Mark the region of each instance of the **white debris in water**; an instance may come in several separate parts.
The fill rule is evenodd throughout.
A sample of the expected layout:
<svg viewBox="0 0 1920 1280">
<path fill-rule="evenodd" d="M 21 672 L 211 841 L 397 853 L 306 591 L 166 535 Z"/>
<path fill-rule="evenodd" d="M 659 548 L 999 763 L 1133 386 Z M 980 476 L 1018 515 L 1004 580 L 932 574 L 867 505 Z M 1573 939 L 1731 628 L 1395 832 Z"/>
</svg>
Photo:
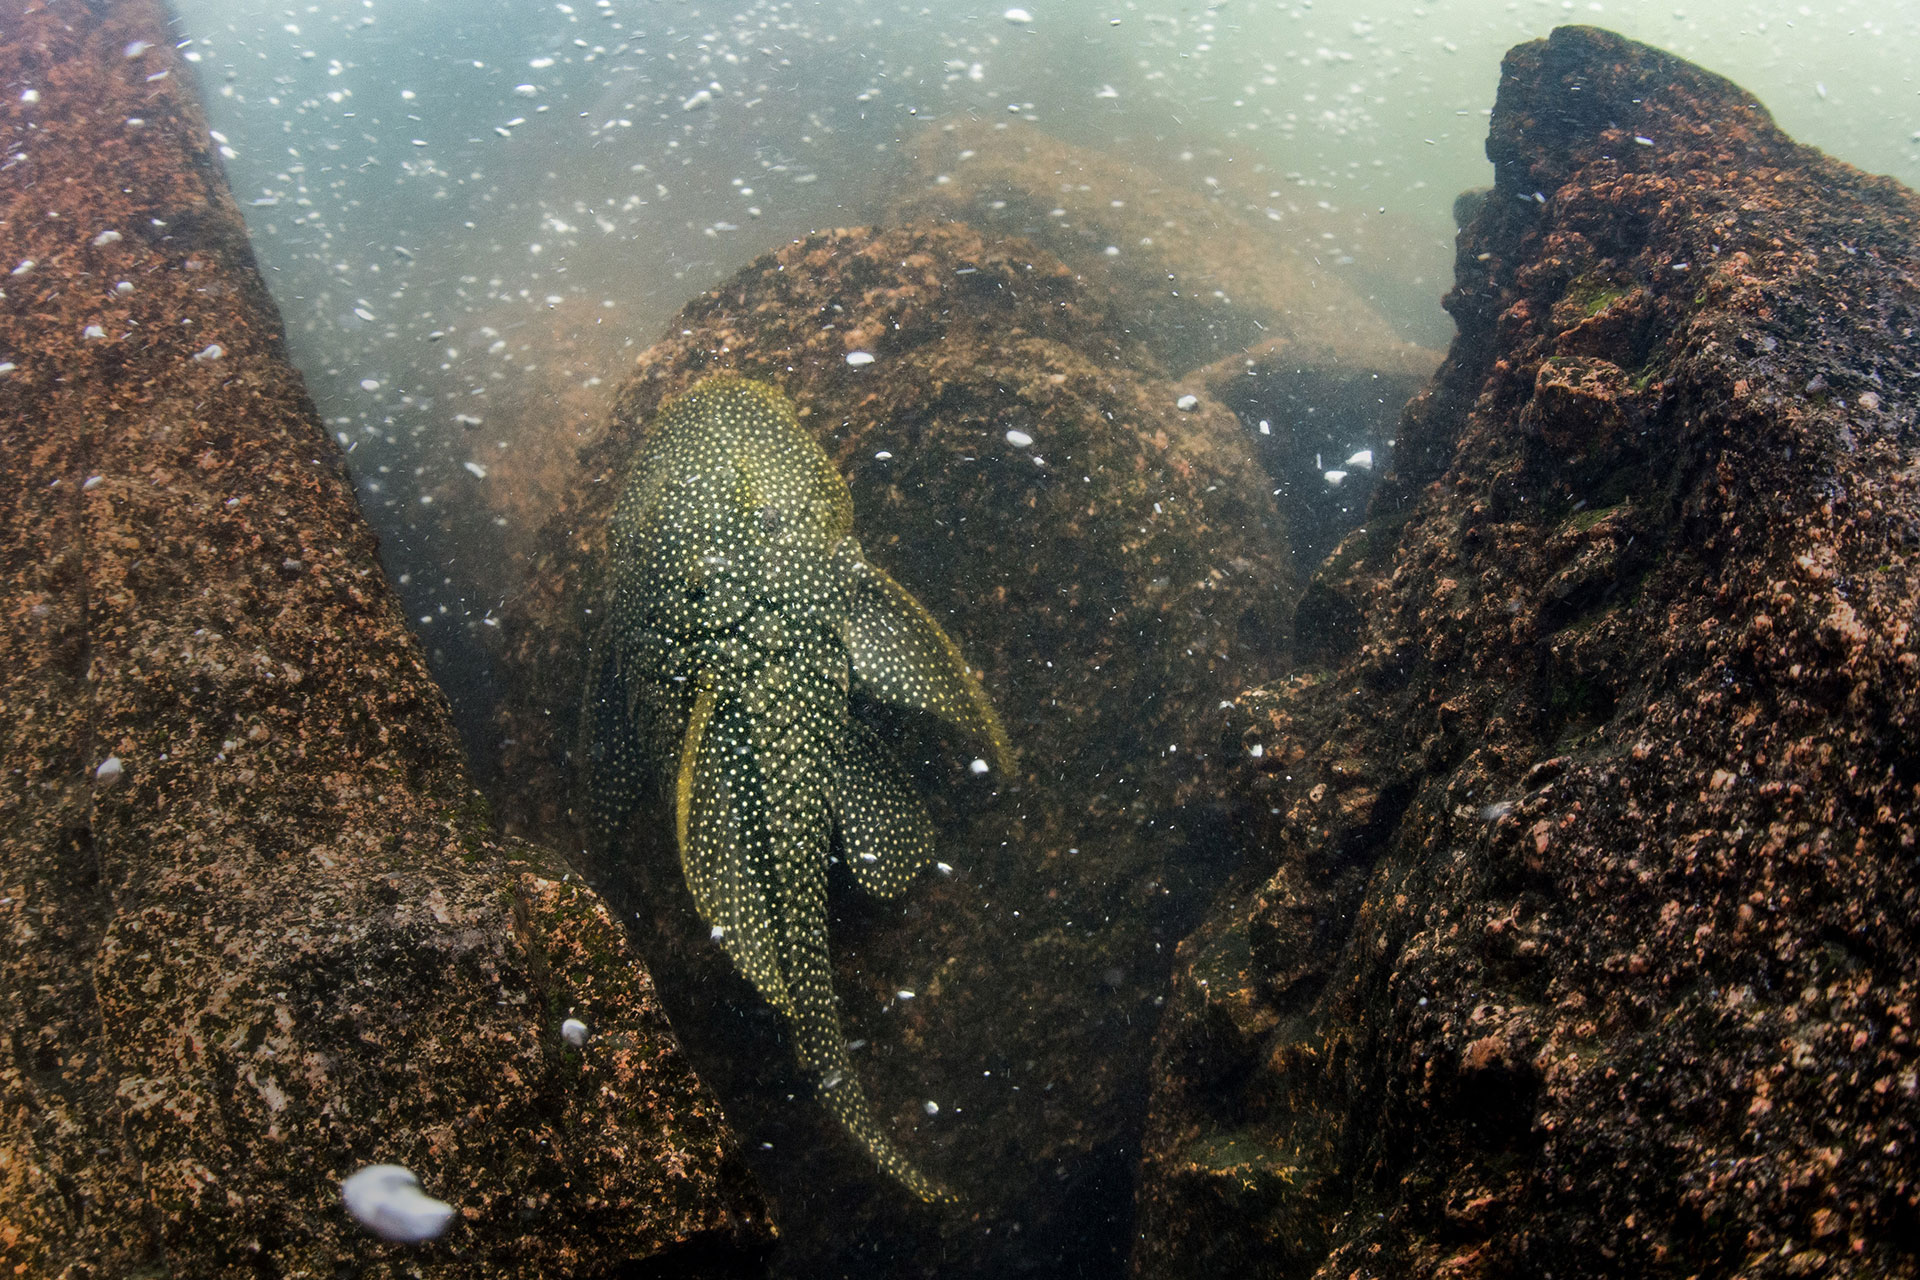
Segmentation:
<svg viewBox="0 0 1920 1280">
<path fill-rule="evenodd" d="M 416 1243 L 436 1238 L 444 1232 L 455 1212 L 449 1204 L 423 1194 L 415 1174 L 398 1165 L 380 1164 L 364 1167 L 341 1183 L 341 1198 L 350 1215 L 373 1234 L 391 1242 Z"/>
<path fill-rule="evenodd" d="M 930 1117 L 939 1115 L 940 1105 L 935 1100 L 928 1100 L 923 1103 L 923 1108 L 926 1114 Z"/>
<path fill-rule="evenodd" d="M 577 1048 L 584 1047 L 589 1037 L 589 1031 L 585 1023 L 575 1018 L 569 1017 L 563 1021 L 560 1030 L 562 1038 L 569 1044 Z"/>
<path fill-rule="evenodd" d="M 1031 14 L 1026 8 L 1014 7 L 1005 11 L 1003 15 L 1004 20 L 1013 25 L 1028 25 L 1034 20 Z"/>
<path fill-rule="evenodd" d="M 138 57 L 152 47 L 150 42 L 136 40 L 125 46 L 123 50 L 123 57 L 130 59 Z"/>
<path fill-rule="evenodd" d="M 1346 461 L 1345 465 L 1349 468 L 1356 468 L 1369 471 L 1373 468 L 1374 458 L 1372 449 L 1362 449 L 1352 454 Z"/>
<path fill-rule="evenodd" d="M 95 768 L 95 780 L 98 786 L 103 789 L 110 788 L 120 781 L 124 773 L 123 765 L 117 755 L 110 755 Z"/>
<path fill-rule="evenodd" d="M 950 864 L 943 862 L 936 862 L 936 869 L 944 876 L 952 876 L 954 869 Z"/>
<path fill-rule="evenodd" d="M 484 465 L 474 461 L 467 461 L 463 465 L 467 471 L 479 479 L 485 479 L 488 473 Z"/>
<path fill-rule="evenodd" d="M 116 283 L 114 287 L 116 293 L 124 296 L 130 294 L 134 291 L 134 287 L 131 282 L 122 280 Z"/>
<path fill-rule="evenodd" d="M 97 475 L 88 476 L 81 486 L 83 492 L 90 491 L 96 488 L 104 482 L 104 477 Z"/>
<path fill-rule="evenodd" d="M 1512 800 L 1503 800 L 1488 805 L 1479 810 L 1479 816 L 1481 820 L 1491 823 L 1497 822 L 1512 812 L 1516 805 Z"/>
<path fill-rule="evenodd" d="M 19 101 L 30 105 L 40 102 L 41 96 L 38 90 L 29 88 L 20 94 Z"/>
<path fill-rule="evenodd" d="M 119 231 L 112 229 L 102 231 L 92 239 L 92 246 L 101 247 L 120 241 L 123 237 Z"/>
<path fill-rule="evenodd" d="M 377 392 L 380 388 L 381 384 L 378 379 L 371 378 L 361 379 L 359 384 L 362 390 L 370 392 Z"/>
<path fill-rule="evenodd" d="M 710 931 L 710 937 L 712 941 L 719 942 L 723 940 L 725 936 L 725 927 L 715 924 Z"/>
<path fill-rule="evenodd" d="M 192 359 L 198 362 L 207 362 L 219 360 L 225 356 L 225 350 L 219 343 L 214 343 L 193 354 Z"/>
<path fill-rule="evenodd" d="M 1016 429 L 1009 429 L 1005 434 L 1005 440 L 1016 447 L 1023 448 L 1030 446 L 1034 443 L 1033 437 L 1027 433 Z"/>
<path fill-rule="evenodd" d="M 916 993 L 912 990 L 903 988 L 896 991 L 897 998 L 903 1001 L 908 1001 L 915 998 Z"/>
<path fill-rule="evenodd" d="M 861 861 L 868 864 L 877 863 L 879 856 L 871 851 L 863 852 L 859 855 Z"/>
<path fill-rule="evenodd" d="M 17 276 L 23 275 L 32 271 L 37 263 L 32 259 L 23 259 L 12 271 L 10 274 Z"/>
<path fill-rule="evenodd" d="M 1180 396 L 1176 402 L 1176 407 L 1183 411 L 1191 411 L 1196 408 L 1199 402 L 1197 396 L 1190 394 Z"/>
<path fill-rule="evenodd" d="M 1339 487 L 1348 476 L 1348 471 L 1340 469 L 1332 469 L 1324 472 L 1324 480 L 1329 487 Z"/>
<path fill-rule="evenodd" d="M 0 363 L 0 374 L 10 373 L 16 370 L 17 366 L 15 362 L 11 361 L 4 361 Z"/>
<path fill-rule="evenodd" d="M 1258 422 L 1258 428 L 1261 435 L 1271 435 L 1272 432 L 1271 421 L 1263 419 Z"/>
<path fill-rule="evenodd" d="M 874 455 L 875 459 L 884 461 L 892 459 L 893 455 L 889 450 L 879 450 Z"/>
<path fill-rule="evenodd" d="M 98 324 L 90 324 L 83 329 L 82 336 L 88 339 L 103 339 L 107 336 L 105 328 Z"/>
<path fill-rule="evenodd" d="M 987 761 L 981 758 L 976 758 L 971 762 L 969 767 L 971 772 L 976 775 L 984 775 L 990 771 L 990 766 Z"/>
<path fill-rule="evenodd" d="M 1634 142 L 1638 145 L 1646 147 L 1651 147 L 1655 145 L 1652 138 L 1637 134 L 1634 138 Z"/>
<path fill-rule="evenodd" d="M 517 95 L 530 98 L 538 95 L 539 91 L 538 86 L 528 83 L 524 83 L 514 87 L 513 92 Z"/>
<path fill-rule="evenodd" d="M 713 102 L 713 93 L 708 89 L 702 88 L 681 102 L 681 110 L 689 112 L 705 107 Z"/>
<path fill-rule="evenodd" d="M 862 350 L 848 352 L 844 359 L 848 365 L 857 367 L 872 364 L 876 358 L 872 353 Z"/>
</svg>

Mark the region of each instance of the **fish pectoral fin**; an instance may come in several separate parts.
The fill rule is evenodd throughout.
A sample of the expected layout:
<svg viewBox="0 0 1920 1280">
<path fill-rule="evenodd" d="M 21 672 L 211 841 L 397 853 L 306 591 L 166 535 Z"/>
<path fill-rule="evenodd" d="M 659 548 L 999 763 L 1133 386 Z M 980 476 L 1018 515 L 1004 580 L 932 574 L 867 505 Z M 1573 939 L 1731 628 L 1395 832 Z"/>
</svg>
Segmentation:
<svg viewBox="0 0 1920 1280">
<path fill-rule="evenodd" d="M 888 900 L 903 892 L 918 871 L 933 860 L 934 834 L 926 809 L 894 756 L 871 729 L 854 721 L 835 765 L 831 786 L 835 822 L 841 833 L 845 860 L 859 886 L 876 897 Z"/>
<path fill-rule="evenodd" d="M 985 747 L 996 769 L 1004 774 L 1012 771 L 1012 752 L 998 717 L 978 679 L 968 669 L 956 645 L 921 603 L 878 567 L 861 557 L 853 577 L 846 638 L 855 682 L 863 692 L 894 705 L 933 714 Z"/>
<path fill-rule="evenodd" d="M 768 883 L 771 855 L 766 791 L 751 752 L 751 723 L 736 699 L 724 696 L 703 678 L 683 738 L 676 787 L 676 826 L 683 873 L 702 921 L 709 925 L 736 968 L 773 1007 L 792 1013 L 788 984 L 780 962 L 772 885 Z"/>
</svg>

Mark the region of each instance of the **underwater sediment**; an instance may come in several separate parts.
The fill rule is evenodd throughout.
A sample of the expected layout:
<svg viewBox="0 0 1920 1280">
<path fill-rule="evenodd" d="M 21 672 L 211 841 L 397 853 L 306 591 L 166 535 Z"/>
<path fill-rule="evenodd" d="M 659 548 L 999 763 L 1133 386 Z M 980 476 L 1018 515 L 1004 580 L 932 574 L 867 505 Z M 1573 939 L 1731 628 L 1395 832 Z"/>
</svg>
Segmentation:
<svg viewBox="0 0 1920 1280">
<path fill-rule="evenodd" d="M 679 1052 L 645 973 L 607 909 L 548 852 L 493 836 L 447 714 L 383 576 L 340 458 L 303 391 L 160 6 L 132 0 L 109 7 L 9 5 L 0 17 L 0 124 L 10 162 L 0 186 L 0 255 L 8 264 L 0 322 L 0 759 L 0 1268 L 21 1276 L 260 1275 L 576 1276 L 639 1259 L 748 1254 L 767 1239 L 766 1219 L 719 1108 Z M 416 1248 L 384 1244 L 346 1218 L 340 1179 L 374 1162 L 402 1163 L 458 1214 L 445 1240 Z M 562 1036 L 568 1016 L 588 1024 L 584 1046 Z"/>
<path fill-rule="evenodd" d="M 1917 1265 L 1915 992 L 1920 989 L 1915 842 L 1920 505 L 1913 460 L 1920 386 L 1920 202 L 1911 191 L 1794 144 L 1738 85 L 1596 28 L 1568 27 L 1507 55 L 1488 142 L 1497 184 L 1462 233 L 1449 307 L 1461 330 L 1440 372 L 1402 417 L 1395 457 L 1367 516 L 1310 583 L 1296 619 L 1302 670 L 1244 699 L 1244 742 L 1262 751 L 1237 780 L 1271 810 L 1257 865 L 1187 941 L 1159 1043 L 1133 1271 L 1143 1276 L 1913 1275 Z"/>
</svg>

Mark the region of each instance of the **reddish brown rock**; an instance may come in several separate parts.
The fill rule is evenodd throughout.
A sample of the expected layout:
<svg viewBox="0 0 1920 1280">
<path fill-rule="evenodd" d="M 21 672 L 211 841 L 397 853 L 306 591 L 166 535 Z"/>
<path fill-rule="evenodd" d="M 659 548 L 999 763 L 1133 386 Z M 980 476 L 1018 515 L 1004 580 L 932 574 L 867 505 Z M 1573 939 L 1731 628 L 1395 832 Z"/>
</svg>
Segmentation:
<svg viewBox="0 0 1920 1280">
<path fill-rule="evenodd" d="M 1450 306 L 1462 331 L 1435 382 L 1402 419 L 1397 456 L 1362 530 L 1348 537 L 1309 591 L 1298 620 L 1309 668 L 1246 699 L 1247 739 L 1264 753 L 1253 787 L 1271 810 L 1263 865 L 1188 942 L 1160 1045 L 1133 1266 L 1139 1276 L 1885 1276 L 1920 1272 L 1915 848 L 1920 506 L 1914 463 L 1920 384 L 1920 199 L 1794 144 L 1738 86 L 1597 29 L 1567 28 L 1508 55 L 1488 143 L 1498 184 L 1462 239 Z"/>
<path fill-rule="evenodd" d="M 606 517 L 637 440 L 662 400 L 721 368 L 767 380 L 790 395 L 852 488 L 856 532 L 868 554 L 926 605 L 978 668 L 1020 760 L 1012 778 L 982 780 L 930 726 L 874 710 L 931 801 L 950 877 L 927 875 L 895 903 L 875 904 L 838 881 L 829 932 L 847 1035 L 867 1043 L 853 1058 L 884 1123 L 915 1162 L 962 1192 L 962 1210 L 944 1220 L 883 1180 L 815 1104 L 764 1004 L 736 978 L 685 900 L 665 795 L 600 874 L 655 928 L 653 963 L 678 1028 L 749 1137 L 774 1143 L 761 1162 L 789 1246 L 785 1274 L 997 1275 L 1116 1261 L 1123 1252 L 1149 1040 L 1174 943 L 1200 918 L 1227 860 L 1223 707 L 1249 672 L 1277 670 L 1289 576 L 1281 521 L 1235 418 L 1204 397 L 1187 410 L 1103 294 L 1024 241 L 991 239 L 961 225 L 819 233 L 760 260 L 684 310 L 620 391 L 611 428 L 583 451 L 581 475 L 548 526 L 550 554 L 522 608 L 503 623 L 529 695 L 503 733 L 525 753 L 507 765 L 526 830 L 543 830 L 564 807 L 564 757 L 578 701 Z"/>
<path fill-rule="evenodd" d="M 106 8 L 15 3 L 0 11 L 0 263 L 0 613 L 0 937 L 0 1262 L 12 1275 L 73 1277 L 314 1275 L 575 1276 L 676 1250 L 749 1247 L 765 1230 L 727 1128 L 671 1037 L 649 983 L 604 907 L 545 853 L 490 838 L 484 804 L 466 778 L 447 710 L 395 608 L 341 467 L 300 386 L 158 5 L 132 1 Z M 382 1244 L 345 1218 L 339 1179 L 376 1160 L 406 1165 L 459 1215 L 441 1241 L 415 1249 Z M 568 1015 L 594 1030 L 583 1050 L 558 1034 Z"/>
</svg>

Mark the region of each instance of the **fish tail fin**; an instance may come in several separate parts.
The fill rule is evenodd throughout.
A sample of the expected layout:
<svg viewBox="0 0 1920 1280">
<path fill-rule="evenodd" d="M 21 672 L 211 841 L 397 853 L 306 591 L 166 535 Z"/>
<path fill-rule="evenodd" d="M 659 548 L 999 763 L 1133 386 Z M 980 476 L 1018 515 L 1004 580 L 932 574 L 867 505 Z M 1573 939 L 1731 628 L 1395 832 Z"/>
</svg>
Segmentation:
<svg viewBox="0 0 1920 1280">
<path fill-rule="evenodd" d="M 853 1069 L 829 984 L 823 976 L 812 980 L 796 974 L 792 1025 L 799 1062 L 814 1078 L 820 1102 L 886 1174 L 926 1203 L 958 1204 L 958 1196 L 941 1183 L 920 1171 L 896 1146 L 880 1124 Z M 824 970 L 826 956 L 818 957 Z"/>
</svg>

